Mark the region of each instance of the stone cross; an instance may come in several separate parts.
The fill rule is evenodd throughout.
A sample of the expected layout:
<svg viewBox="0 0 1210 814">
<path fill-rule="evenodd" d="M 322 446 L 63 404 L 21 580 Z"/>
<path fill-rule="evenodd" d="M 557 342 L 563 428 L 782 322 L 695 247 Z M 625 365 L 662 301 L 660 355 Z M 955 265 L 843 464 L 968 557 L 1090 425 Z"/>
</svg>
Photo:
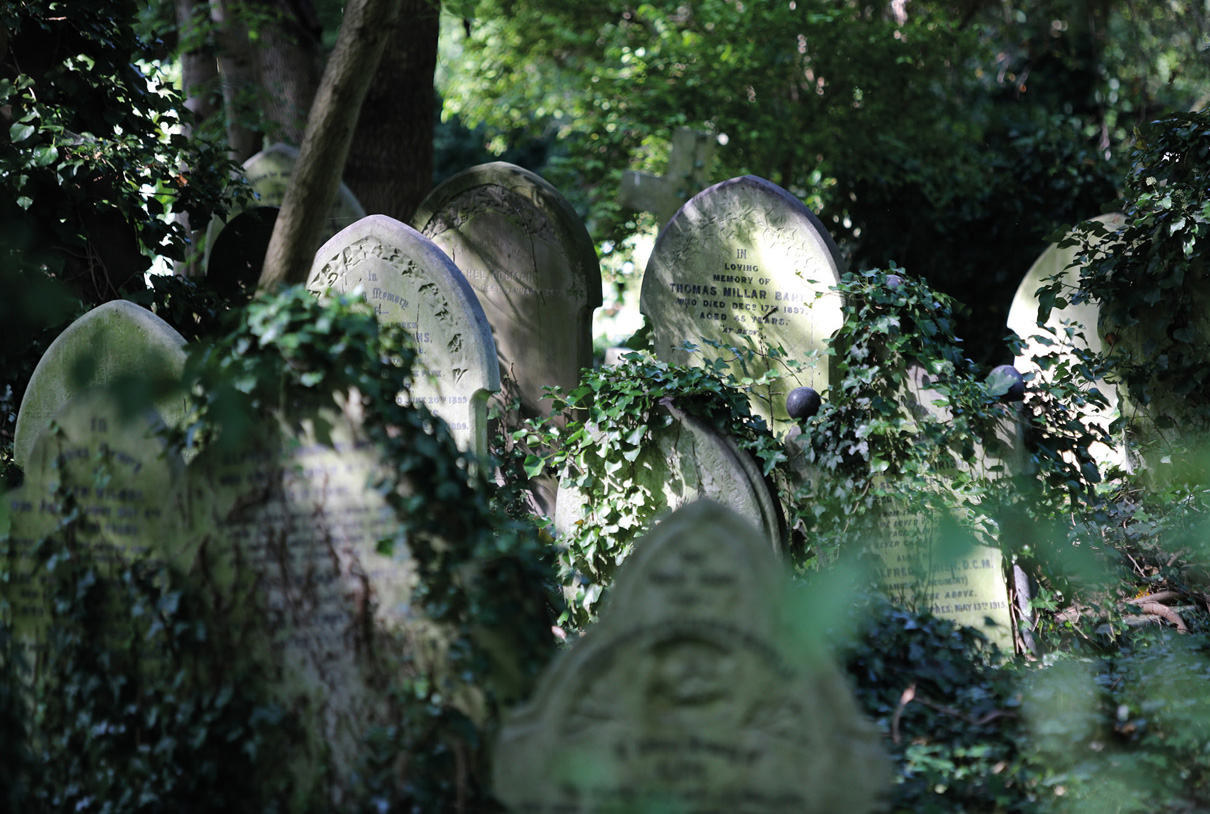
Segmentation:
<svg viewBox="0 0 1210 814">
<path fill-rule="evenodd" d="M 713 134 L 684 128 L 678 128 L 674 131 L 667 172 L 664 177 L 628 170 L 623 174 L 617 202 L 627 209 L 651 212 L 655 214 L 662 229 L 683 203 L 705 186 L 717 141 Z"/>
</svg>

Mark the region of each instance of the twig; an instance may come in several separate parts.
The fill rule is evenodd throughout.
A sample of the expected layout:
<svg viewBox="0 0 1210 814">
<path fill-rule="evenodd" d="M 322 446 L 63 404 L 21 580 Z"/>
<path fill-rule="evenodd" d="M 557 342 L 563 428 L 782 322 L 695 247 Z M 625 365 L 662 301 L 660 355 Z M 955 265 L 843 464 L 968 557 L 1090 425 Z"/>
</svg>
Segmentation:
<svg viewBox="0 0 1210 814">
<path fill-rule="evenodd" d="M 914 699 L 915 695 L 915 684 L 912 684 L 904 690 L 897 707 L 891 718 L 891 734 L 892 742 L 897 745 L 900 743 L 899 726 L 899 722 L 906 705 Z"/>
</svg>

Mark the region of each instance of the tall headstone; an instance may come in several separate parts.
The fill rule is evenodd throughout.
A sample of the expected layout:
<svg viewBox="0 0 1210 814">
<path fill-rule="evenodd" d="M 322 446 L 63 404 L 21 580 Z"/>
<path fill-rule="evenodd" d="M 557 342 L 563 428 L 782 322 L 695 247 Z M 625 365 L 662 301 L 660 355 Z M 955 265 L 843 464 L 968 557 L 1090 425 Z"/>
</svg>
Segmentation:
<svg viewBox="0 0 1210 814">
<path fill-rule="evenodd" d="M 415 576 L 405 544 L 398 544 L 392 556 L 378 552 L 379 541 L 392 538 L 401 524 L 383 495 L 371 487 L 382 471 L 382 461 L 364 436 L 356 417 L 331 409 L 302 422 L 268 421 L 255 436 L 255 441 L 234 451 L 211 447 L 190 463 L 178 502 L 185 510 L 189 528 L 190 579 L 203 596 L 210 600 L 243 653 L 267 679 L 269 696 L 302 726 L 292 769 L 302 792 L 311 784 L 331 783 L 347 794 L 368 727 L 386 724 L 386 689 L 404 654 Z M 320 423 L 326 430 L 322 442 L 316 431 Z"/>
<path fill-rule="evenodd" d="M 420 357 L 411 391 L 412 400 L 423 404 L 448 423 L 461 448 L 483 457 L 487 451 L 487 402 L 490 395 L 500 389 L 500 372 L 492 332 L 478 299 L 460 270 L 436 244 L 407 225 L 383 215 L 368 216 L 338 233 L 318 250 L 306 286 L 318 294 L 330 288 L 347 294 L 359 288 L 383 321 L 402 324 L 413 337 Z"/>
<path fill-rule="evenodd" d="M 593 243 L 571 205 L 554 187 L 533 173 L 502 161 L 469 168 L 438 186 L 421 204 L 413 222 L 417 229 L 439 246 L 465 275 L 482 306 L 495 339 L 502 384 L 503 407 L 509 411 L 512 398 L 520 398 L 521 418 L 547 416 L 552 405 L 542 389 L 550 385 L 572 390 L 578 383 L 581 369 L 592 366 L 592 314 L 602 302 L 600 270 Z M 513 427 L 518 416 L 505 419 Z"/>
<path fill-rule="evenodd" d="M 650 520 L 651 524 L 667 513 L 700 499 L 710 499 L 727 507 L 761 530 L 770 546 L 778 549 L 782 538 L 780 511 L 754 460 L 731 440 L 705 422 L 671 405 L 660 407 L 660 414 L 649 429 L 653 436 L 653 443 L 637 457 L 632 466 L 619 473 L 594 472 L 600 482 L 622 489 L 637 488 L 649 492 L 657 508 Z M 564 483 L 560 487 L 555 516 L 555 530 L 563 535 L 580 523 L 597 524 L 603 522 L 592 515 L 595 507 L 574 486 Z"/>
<path fill-rule="evenodd" d="M 981 630 L 992 641 L 1010 652 L 1014 647 L 1013 622 L 1002 553 L 997 547 L 943 539 L 939 512 L 978 512 L 981 508 L 947 494 L 944 473 L 935 473 L 940 484 L 932 506 L 891 498 L 883 505 L 871 551 L 878 559 L 876 575 L 881 589 L 896 603 Z M 959 462 L 959 469 L 994 480 L 1019 472 L 1024 466 L 1020 424 L 1010 416 L 998 426 L 996 437 L 976 444 L 973 459 Z M 952 417 L 944 397 L 935 388 L 923 368 L 914 365 L 908 372 L 908 385 L 902 400 L 903 409 L 919 421 L 932 419 L 948 423 Z"/>
<path fill-rule="evenodd" d="M 786 397 L 796 387 L 810 387 L 822 393 L 829 383 L 828 339 L 843 324 L 842 303 L 837 291 L 841 262 L 837 248 L 817 218 L 795 197 L 769 181 L 749 175 L 719 183 L 699 193 L 680 209 L 661 233 L 648 262 L 642 287 L 641 308 L 653 330 L 656 355 L 671 362 L 697 364 L 719 356 L 731 360 L 730 368 L 736 376 L 757 378 L 771 368 L 788 373 L 783 379 L 752 391 L 752 410 L 769 420 L 775 432 L 786 433 L 794 426 L 786 411 Z M 780 350 L 803 366 L 791 372 L 770 355 Z M 738 359 L 728 348 L 754 352 L 754 357 Z M 682 349 L 687 342 L 702 348 L 694 355 Z M 713 348 L 704 343 L 717 342 L 722 348 Z"/>
<path fill-rule="evenodd" d="M 284 200 L 285 192 L 299 154 L 298 148 L 279 142 L 248 158 L 242 165 L 243 173 L 256 198 L 246 209 L 229 212 L 226 220 L 216 218 L 207 226 L 203 261 L 207 277 L 213 279 L 220 290 L 237 290 L 241 287 L 253 287 L 260 273 L 275 220 Z M 348 187 L 341 183 L 321 235 L 321 242 L 364 217 L 367 213 Z M 229 226 L 234 227 L 234 233 L 223 236 Z"/>
<path fill-rule="evenodd" d="M 170 386 L 182 376 L 185 357 L 185 339 L 165 322 L 146 309 L 125 300 L 115 300 L 97 307 L 75 321 L 49 346 L 33 372 L 19 410 L 14 437 L 14 459 L 22 468 L 26 466 L 35 443 L 57 413 L 88 388 L 100 386 L 127 388 L 131 397 L 148 396 L 165 420 L 170 421 L 184 412 L 184 397 Z"/>
<path fill-rule="evenodd" d="M 4 496 L 8 506 L 8 534 L 0 534 L 0 555 L 8 579 L 0 587 L 9 601 L 13 630 L 31 665 L 39 665 L 51 615 L 50 576 L 46 555 L 37 548 L 41 540 L 63 534 L 68 521 L 73 547 L 91 552 L 99 573 L 111 575 L 128 563 L 139 561 L 165 562 L 176 555 L 181 528 L 173 523 L 169 497 L 180 482 L 183 462 L 167 454 L 164 443 L 155 431 L 163 424 L 153 411 L 131 413 L 113 393 L 101 386 L 78 394 L 53 417 L 53 423 L 38 438 L 26 461 L 24 485 Z"/>
<path fill-rule="evenodd" d="M 680 509 L 650 532 L 619 571 L 613 598 L 599 622 L 548 668 L 530 702 L 505 720 L 495 749 L 493 789 L 510 810 L 537 814 L 640 811 L 674 811 L 696 814 L 744 812 L 811 814 L 840 811 L 862 814 L 877 810 L 890 785 L 890 764 L 880 746 L 877 730 L 861 717 L 849 688 L 822 650 L 792 646 L 782 601 L 787 582 L 764 535 L 731 511 L 707 500 Z"/>
<path fill-rule="evenodd" d="M 1105 349 L 1099 331 L 1100 307 L 1094 302 L 1076 303 L 1052 310 L 1045 323 L 1039 323 L 1039 307 L 1038 290 L 1055 278 L 1060 278 L 1068 297 L 1080 287 L 1080 268 L 1074 265 L 1080 246 L 1061 247 L 1056 243 L 1049 246 L 1030 267 L 1014 295 L 1006 326 L 1024 340 L 1024 346 L 1012 365 L 1022 373 L 1032 373 L 1037 380 L 1046 382 L 1053 374 L 1038 365 L 1037 358 L 1054 352 L 1055 348 L 1067 347 L 1101 353 Z M 1095 385 L 1110 403 L 1105 409 L 1089 415 L 1087 419 L 1106 431 L 1118 411 L 1118 394 L 1116 386 L 1100 379 Z M 1122 451 L 1097 442 L 1089 450 L 1102 464 L 1125 462 Z M 1124 216 L 1118 212 L 1090 219 L 1113 231 L 1124 224 Z M 1067 325 L 1077 329 L 1068 335 Z"/>
</svg>

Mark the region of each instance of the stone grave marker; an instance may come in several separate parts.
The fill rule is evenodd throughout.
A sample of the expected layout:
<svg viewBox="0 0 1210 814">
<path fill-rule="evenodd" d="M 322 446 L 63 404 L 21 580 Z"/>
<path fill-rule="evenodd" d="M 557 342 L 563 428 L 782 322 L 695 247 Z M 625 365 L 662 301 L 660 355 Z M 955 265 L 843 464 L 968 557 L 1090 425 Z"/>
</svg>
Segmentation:
<svg viewBox="0 0 1210 814">
<path fill-rule="evenodd" d="M 147 395 L 166 421 L 172 421 L 184 411 L 184 397 L 170 386 L 181 378 L 185 357 L 185 339 L 164 321 L 146 309 L 125 300 L 115 300 L 97 307 L 75 321 L 49 346 L 33 372 L 19 410 L 14 435 L 14 461 L 25 468 L 36 441 L 49 425 L 52 418 L 78 394 L 93 386 L 115 386 L 127 388 L 131 396 Z"/>
<path fill-rule="evenodd" d="M 706 422 L 670 405 L 661 408 L 663 424 L 653 422 L 654 444 L 637 458 L 630 470 L 618 475 L 598 473 L 602 481 L 619 478 L 634 482 L 655 495 L 658 506 L 653 522 L 666 513 L 703 498 L 711 499 L 734 511 L 761 531 L 772 548 L 779 547 L 783 536 L 780 510 L 751 455 L 737 447 L 733 440 L 720 433 Z M 564 535 L 579 522 L 594 523 L 593 508 L 576 488 L 565 483 L 561 485 L 554 519 L 556 531 Z"/>
<path fill-rule="evenodd" d="M 208 278 L 212 276 L 217 280 L 217 287 L 224 290 L 255 286 L 261 270 L 275 220 L 282 204 L 289 179 L 299 155 L 298 149 L 279 142 L 248 158 L 242 165 L 243 173 L 256 197 L 256 202 L 246 209 L 229 212 L 226 220 L 215 218 L 206 228 L 203 264 Z M 345 227 L 365 217 L 366 212 L 348 187 L 342 183 L 339 188 L 320 241 L 326 240 Z M 221 239 L 228 226 L 235 227 L 237 234 Z"/>
<path fill-rule="evenodd" d="M 1022 373 L 1033 373 L 1035 379 L 1043 381 L 1053 374 L 1040 368 L 1035 359 L 1053 351 L 1053 347 L 1039 340 L 1040 336 L 1061 346 L 1069 346 L 1100 353 L 1105 349 L 1099 331 L 1100 308 L 1096 303 L 1086 302 L 1053 309 L 1043 326 L 1038 323 L 1039 310 L 1038 289 L 1055 277 L 1060 277 L 1069 292 L 1079 289 L 1080 268 L 1073 265 L 1079 246 L 1060 248 L 1058 244 L 1051 244 L 1030 267 L 1014 295 L 1006 326 L 1026 342 L 1012 365 Z M 1105 410 L 1089 415 L 1086 419 L 1106 430 L 1116 415 L 1119 401 L 1117 387 L 1101 379 L 1095 385 L 1110 403 Z M 1098 462 L 1104 464 L 1126 462 L 1123 450 L 1113 449 L 1097 441 L 1089 450 Z M 1118 212 L 1091 219 L 1110 229 L 1118 229 L 1124 222 L 1124 216 Z M 1064 322 L 1077 324 L 1082 329 L 1069 339 L 1064 327 Z"/>
<path fill-rule="evenodd" d="M 578 384 L 581 369 L 592 366 L 592 314 L 602 303 L 600 269 L 593 243 L 571 205 L 556 189 L 536 174 L 502 161 L 469 168 L 438 186 L 422 203 L 413 221 L 417 229 L 442 249 L 465 275 L 482 306 L 492 330 L 499 359 L 503 406 L 511 412 L 510 399 L 520 398 L 522 415 L 505 419 L 511 429 L 519 425 L 518 418 L 547 416 L 551 405 L 542 388 L 555 385 L 570 391 Z"/>
<path fill-rule="evenodd" d="M 876 539 L 869 548 L 878 559 L 877 578 L 881 588 L 896 604 L 932 612 L 936 616 L 983 631 L 991 641 L 1011 652 L 1014 647 L 1013 625 L 1002 554 L 998 548 L 986 545 L 956 546 L 941 538 L 941 526 L 935 511 L 892 499 L 881 511 Z M 1024 467 L 1020 423 L 1008 420 L 998 428 L 997 436 L 989 445 L 977 444 L 974 460 L 961 462 L 961 467 L 991 478 L 1004 477 Z M 936 391 L 924 369 L 914 365 L 908 372 L 908 390 L 903 399 L 904 407 L 919 419 L 927 413 L 947 422 L 951 416 L 941 394 Z M 938 495 L 939 503 L 946 505 L 945 495 Z"/>
<path fill-rule="evenodd" d="M 840 295 L 835 292 L 841 266 L 838 250 L 818 219 L 794 196 L 763 178 L 744 176 L 719 183 L 699 193 L 681 208 L 663 230 L 651 254 L 642 284 L 641 309 L 652 328 L 657 357 L 676 363 L 703 364 L 703 358 L 733 357 L 727 348 L 756 352 L 752 361 L 732 362 L 731 371 L 738 377 L 758 377 L 775 365 L 768 356 L 778 348 L 804 364 L 801 370 L 752 392 L 752 410 L 769 421 L 774 431 L 784 435 L 794 426 L 786 411 L 787 394 L 796 387 L 810 387 L 822 393 L 829 383 L 828 339 L 843 323 Z M 702 352 L 691 354 L 681 349 L 686 342 L 699 346 Z M 705 341 L 720 343 L 722 350 L 707 346 Z M 813 360 L 806 355 L 814 350 L 821 355 Z"/>
<path fill-rule="evenodd" d="M 703 188 L 707 181 L 717 141 L 712 133 L 681 127 L 674 130 L 666 175 L 661 177 L 635 171 L 623 172 L 617 202 L 626 209 L 654 213 L 661 229 L 683 204 L 687 200 Z"/>
<path fill-rule="evenodd" d="M 863 719 L 840 673 L 820 650 L 791 646 L 782 605 L 787 581 L 764 534 L 727 508 L 702 500 L 678 510 L 651 531 L 617 573 L 614 595 L 599 622 L 547 667 L 530 702 L 505 718 L 494 752 L 493 790 L 510 810 L 535 814 L 674 811 L 686 814 L 795 814 L 842 811 L 858 814 L 879 810 L 892 776 L 875 727 Z"/>
<path fill-rule="evenodd" d="M 491 330 L 480 303 L 461 271 L 436 244 L 409 226 L 384 215 L 371 215 L 342 230 L 318 250 L 306 286 L 316 294 L 331 288 L 347 294 L 359 288 L 384 322 L 400 323 L 413 335 L 419 352 L 419 362 L 411 392 L 413 400 L 423 404 L 448 423 L 460 447 L 482 457 L 487 453 L 487 403 L 489 395 L 500 390 L 500 370 Z"/>
<path fill-rule="evenodd" d="M 131 414 L 118 397 L 101 386 L 78 394 L 53 417 L 53 425 L 42 432 L 26 460 L 24 485 L 4 496 L 9 514 L 8 534 L 0 534 L 0 559 L 4 559 L 8 580 L 0 585 L 10 603 L 14 631 L 31 664 L 37 666 L 50 614 L 47 564 L 35 549 L 40 540 L 62 534 L 64 517 L 77 516 L 70 531 L 74 545 L 91 552 L 101 573 L 110 573 L 135 560 L 169 562 L 184 552 L 170 499 L 182 476 L 182 460 L 167 454 L 163 440 L 155 432 L 163 423 L 153 411 Z"/>
<path fill-rule="evenodd" d="M 186 509 L 190 527 L 191 579 L 222 613 L 241 648 L 267 678 L 272 698 L 304 725 L 293 772 L 302 788 L 327 774 L 339 784 L 353 778 L 367 727 L 386 723 L 387 699 L 383 692 L 401 661 L 415 575 L 403 544 L 390 556 L 378 552 L 378 541 L 393 537 L 400 523 L 384 497 L 370 485 L 381 471 L 382 463 L 362 433 L 357 415 L 325 410 L 291 428 L 280 416 L 255 433 L 255 441 L 237 450 L 206 449 L 189 465 L 181 503 Z"/>
</svg>

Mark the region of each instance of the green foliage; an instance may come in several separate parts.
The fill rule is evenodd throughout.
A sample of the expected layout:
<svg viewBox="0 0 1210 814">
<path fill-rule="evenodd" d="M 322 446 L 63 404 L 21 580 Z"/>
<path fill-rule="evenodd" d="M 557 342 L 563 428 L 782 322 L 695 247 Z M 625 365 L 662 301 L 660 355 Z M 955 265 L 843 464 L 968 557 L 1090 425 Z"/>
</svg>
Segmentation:
<svg viewBox="0 0 1210 814">
<path fill-rule="evenodd" d="M 379 326 L 369 304 L 337 296 L 320 300 L 298 287 L 253 300 L 224 335 L 192 346 L 186 371 L 192 409 L 171 437 L 177 449 L 192 453 L 207 445 L 246 450 L 272 414 L 298 420 L 342 400 L 356 400 L 364 415 L 364 431 L 387 465 L 381 481 L 371 484 L 396 511 L 397 529 L 382 547 L 404 546 L 419 575 L 412 608 L 425 623 L 390 694 L 394 727 L 367 730 L 357 776 L 344 779 L 355 793 L 348 810 L 451 810 L 463 802 L 481 811 L 489 805 L 487 737 L 501 705 L 527 694 L 537 671 L 552 654 L 552 571 L 535 529 L 496 512 L 483 468 L 458 452 L 447 427 L 422 406 L 404 406 L 415 350 L 408 335 L 397 326 Z M 324 809 L 322 800 L 300 800 L 280 782 L 291 756 L 304 748 L 293 717 L 272 705 L 261 674 L 240 674 L 247 659 L 227 619 L 209 617 L 189 576 L 137 560 L 102 574 L 71 533 L 79 517 L 68 509 L 65 528 L 41 545 L 51 571 L 63 584 L 56 595 L 50 647 L 56 661 L 47 683 L 30 702 L 40 715 L 26 738 L 17 725 L 0 734 L 15 758 L 13 791 L 35 810 L 223 810 L 256 811 Z M 28 712 L 10 715 L 15 699 L 0 694 L 0 722 L 31 720 Z M 5 686 L 21 687 L 15 659 L 4 658 Z M 0 625 L 0 645 L 9 633 Z"/>
<path fill-rule="evenodd" d="M 0 176 L 5 194 L 0 204 L 5 224 L 18 225 L 33 236 L 34 261 L 24 269 L 33 274 L 45 262 L 49 271 L 73 284 L 84 298 L 98 304 L 129 288 L 142 288 L 141 276 L 155 256 L 182 259 L 188 237 L 181 225 L 165 217 L 168 212 L 187 212 L 195 223 L 205 223 L 212 212 L 225 209 L 230 163 L 219 147 L 175 134 L 184 102 L 146 69 L 151 49 L 133 33 L 138 6 L 130 0 L 104 6 L 74 6 L 55 0 L 8 5 L 0 17 L 0 27 L 8 33 L 7 50 L 0 62 L 0 105 L 6 110 L 6 137 L 0 141 Z"/>
<path fill-rule="evenodd" d="M 563 620 L 579 628 L 592 619 L 603 589 L 611 583 L 615 569 L 665 506 L 659 483 L 651 474 L 661 452 L 655 442 L 655 433 L 676 420 L 663 408 L 668 405 L 705 421 L 757 457 L 766 475 L 785 457 L 761 417 L 751 415 L 745 390 L 757 382 L 750 380 L 745 387 L 730 376 L 722 359 L 703 368 L 665 363 L 644 352 L 626 353 L 619 365 L 584 371 L 579 387 L 566 394 L 555 389 L 553 410 L 566 418 L 566 424 L 534 423 L 515 434 L 517 440 L 543 454 L 530 453 L 525 462 L 526 474 L 532 477 L 549 468 L 561 482 L 577 489 L 585 499 L 585 514 L 574 531 L 561 540 L 560 564 L 570 605 Z"/>
<path fill-rule="evenodd" d="M 1071 242 L 1079 241 L 1080 286 L 1078 292 L 1063 291 L 1057 282 L 1050 284 L 1046 300 L 1061 308 L 1066 302 L 1095 301 L 1101 306 L 1101 330 L 1117 377 L 1143 420 L 1132 422 L 1137 431 L 1149 424 L 1153 436 L 1142 440 L 1173 453 L 1190 444 L 1172 435 L 1178 421 L 1184 433 L 1204 434 L 1210 427 L 1210 369 L 1204 352 L 1210 333 L 1205 322 L 1208 247 L 1206 222 L 1210 212 L 1210 113 L 1169 116 L 1140 129 L 1131 157 L 1133 169 L 1126 180 L 1122 206 L 1126 221 L 1116 232 L 1099 223 L 1081 224 Z"/>
<path fill-rule="evenodd" d="M 1009 660 L 988 649 L 978 633 L 939 619 L 892 608 L 879 599 L 855 602 L 856 634 L 841 651 L 861 705 L 888 736 L 886 744 L 898 766 L 898 781 L 892 792 L 894 812 L 1051 812 L 1057 814 L 1102 812 L 1185 812 L 1198 810 L 1210 780 L 1210 714 L 1204 689 L 1210 666 L 1204 640 L 1177 637 L 1154 630 L 1133 631 L 1094 651 L 1058 654 L 1039 661 Z"/>
<path fill-rule="evenodd" d="M 880 515 L 890 504 L 916 505 L 925 513 L 953 514 L 984 543 L 994 540 L 997 516 L 1020 488 L 1030 487 L 1029 499 L 1021 503 L 1031 517 L 1045 516 L 1087 497 L 1090 488 L 1077 465 L 1089 459 L 1082 435 L 1036 424 L 1028 462 L 1033 481 L 1021 477 L 1028 460 L 1013 448 L 1022 416 L 1015 407 L 1002 403 L 1009 381 L 980 376 L 955 337 L 954 301 L 898 268 L 844 275 L 839 289 L 845 301 L 845 322 L 832 340 L 838 376 L 831 384 L 819 414 L 805 421 L 790 461 L 802 470 L 790 501 L 790 524 L 803 548 L 794 552 L 799 563 L 832 562 L 849 538 L 874 532 Z M 986 455 L 991 466 L 977 464 Z"/>
</svg>

